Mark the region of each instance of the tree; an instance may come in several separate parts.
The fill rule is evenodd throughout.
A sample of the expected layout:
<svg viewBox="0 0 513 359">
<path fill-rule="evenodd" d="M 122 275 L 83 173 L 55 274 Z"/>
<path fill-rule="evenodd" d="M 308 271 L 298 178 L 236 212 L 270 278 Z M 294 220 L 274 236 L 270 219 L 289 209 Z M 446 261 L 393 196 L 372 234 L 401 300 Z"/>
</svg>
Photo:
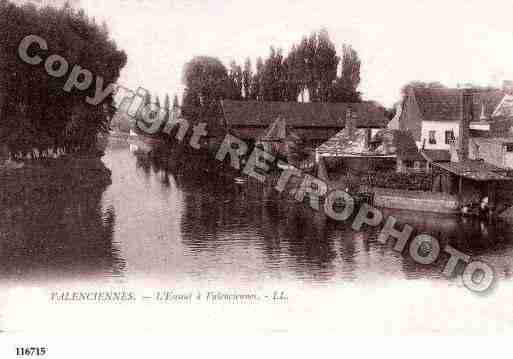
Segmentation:
<svg viewBox="0 0 513 359">
<path fill-rule="evenodd" d="M 228 98 L 235 100 L 242 100 L 243 79 L 243 75 L 241 67 L 237 65 L 235 61 L 232 61 L 230 65 L 230 69 L 228 77 L 229 79 L 229 83 L 227 91 L 228 92 L 224 95 Z"/>
<path fill-rule="evenodd" d="M 250 94 L 250 99 L 253 100 L 263 101 L 263 87 L 262 80 L 263 82 L 264 63 L 262 58 L 258 56 L 256 63 L 256 71 L 253 76 L 251 81 Z"/>
<path fill-rule="evenodd" d="M 165 95 L 164 105 L 164 109 L 168 112 L 170 111 L 170 98 L 168 94 Z"/>
<path fill-rule="evenodd" d="M 247 58 L 244 64 L 244 69 L 242 74 L 243 94 L 244 99 L 247 100 L 251 99 L 252 97 L 251 91 L 252 87 L 252 76 L 251 59 Z"/>
<path fill-rule="evenodd" d="M 283 101 L 285 92 L 284 80 L 283 65 L 282 63 L 283 59 L 282 50 L 271 47 L 269 58 L 265 61 L 260 80 L 261 80 L 261 88 L 262 96 L 264 101 Z"/>
<path fill-rule="evenodd" d="M 222 115 L 220 104 L 221 99 L 227 98 L 227 94 L 233 94 L 230 82 L 226 68 L 219 59 L 211 57 L 201 56 L 194 58 L 185 64 L 183 74 L 183 82 L 185 86 L 184 99 L 182 106 L 182 113 L 186 116 L 192 116 L 187 119 L 193 121 L 201 117 L 216 118 Z M 190 108 L 190 106 L 197 106 L 197 108 Z"/>
<path fill-rule="evenodd" d="M 331 100 L 332 96 L 332 88 L 333 84 L 337 78 L 337 69 L 340 59 L 337 55 L 335 46 L 329 37 L 328 33 L 324 28 L 317 32 L 313 32 L 309 37 L 303 37 L 299 44 L 293 45 L 287 57 L 282 63 L 284 78 L 284 86 L 285 90 L 283 100 L 296 102 L 300 93 L 303 98 L 305 90 L 308 90 L 311 101 L 322 102 L 327 102 Z"/>
<path fill-rule="evenodd" d="M 332 86 L 331 101 L 334 102 L 361 102 L 361 96 L 357 89 L 360 82 L 360 72 L 361 62 L 357 53 L 350 45 L 343 45 L 342 65 L 341 76 L 337 78 Z"/>
<path fill-rule="evenodd" d="M 25 155 L 37 149 L 40 154 L 58 150 L 70 152 L 91 150 L 95 147 L 98 133 L 106 133 L 109 129 L 109 123 L 115 112 L 112 95 L 106 97 L 100 104 L 93 106 L 86 103 L 86 97 L 94 97 L 98 77 L 103 78 L 103 87 L 117 81 L 121 70 L 126 64 L 126 54 L 118 49 L 114 41 L 109 38 L 108 28 L 105 24 L 99 25 L 93 20 L 87 17 L 84 11 L 76 11 L 69 6 L 59 9 L 48 7 L 38 9 L 33 5 L 18 6 L 3 0 L 0 3 L 0 27 L 5 33 L 0 40 L 0 137 L 8 146 L 11 153 Z M 93 81 L 86 91 L 73 90 L 68 92 L 62 89 L 67 77 L 56 78 L 49 75 L 43 66 L 34 66 L 25 63 L 18 58 L 17 51 L 21 40 L 29 34 L 36 34 L 46 40 L 52 53 L 58 54 L 66 59 L 69 64 L 78 64 L 95 75 Z M 49 54 L 43 50 L 37 53 L 44 59 Z"/>
<path fill-rule="evenodd" d="M 341 79 L 345 86 L 355 91 L 359 85 L 360 81 L 360 74 L 361 62 L 357 53 L 350 45 L 343 45 L 342 70 Z"/>
<path fill-rule="evenodd" d="M 185 89 L 183 96 L 182 103 L 182 114 L 185 119 L 190 122 L 195 121 L 198 119 L 201 113 L 201 104 L 199 94 L 193 90 Z"/>
<path fill-rule="evenodd" d="M 311 97 L 314 101 L 327 102 L 329 101 L 330 93 L 330 89 L 337 76 L 337 68 L 340 60 L 336 53 L 334 44 L 332 43 L 326 30 L 321 29 L 318 33 L 312 36 L 308 46 L 314 46 L 312 70 L 310 88 L 309 88 Z"/>
<path fill-rule="evenodd" d="M 433 82 L 411 81 L 405 85 L 401 88 L 401 92 L 403 95 L 407 93 L 409 88 L 416 88 L 435 89 L 442 89 L 447 87 L 441 83 L 437 81 Z"/>
</svg>

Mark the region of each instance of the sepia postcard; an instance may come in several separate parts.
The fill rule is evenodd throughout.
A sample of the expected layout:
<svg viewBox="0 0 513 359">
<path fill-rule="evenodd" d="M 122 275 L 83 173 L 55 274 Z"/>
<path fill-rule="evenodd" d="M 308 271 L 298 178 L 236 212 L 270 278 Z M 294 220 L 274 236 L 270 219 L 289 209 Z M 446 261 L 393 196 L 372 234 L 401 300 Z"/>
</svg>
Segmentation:
<svg viewBox="0 0 513 359">
<path fill-rule="evenodd" d="M 236 357 L 277 357 L 418 355 L 433 358 L 423 348 L 433 337 L 513 335 L 513 4 L 509 1 L 432 1 L 183 0 L 0 0 L 0 339 L 0 358 L 79 358 Z M 485 345 L 459 344 L 451 355 L 490 355 Z M 387 344 L 383 337 L 424 337 Z M 322 338 L 336 337 L 329 349 Z M 369 343 L 368 336 L 382 339 Z"/>
</svg>

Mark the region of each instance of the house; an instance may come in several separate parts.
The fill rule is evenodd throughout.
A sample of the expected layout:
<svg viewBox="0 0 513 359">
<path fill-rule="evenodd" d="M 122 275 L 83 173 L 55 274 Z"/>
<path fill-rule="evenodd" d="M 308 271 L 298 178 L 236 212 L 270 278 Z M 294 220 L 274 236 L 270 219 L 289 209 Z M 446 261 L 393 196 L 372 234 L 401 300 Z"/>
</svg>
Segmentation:
<svg viewBox="0 0 513 359">
<path fill-rule="evenodd" d="M 507 93 L 493 112 L 491 119 L 486 120 L 482 120 L 481 117 L 479 122 L 470 122 L 469 137 L 469 159 L 484 161 L 501 168 L 509 169 L 513 169 L 513 97 Z"/>
<path fill-rule="evenodd" d="M 329 163 L 332 169 L 337 169 L 350 168 L 360 171 L 373 170 L 388 159 L 389 164 L 395 158 L 393 154 L 379 153 L 371 149 L 371 143 L 372 131 L 367 128 L 358 128 L 359 118 L 357 113 L 348 108 L 346 113 L 345 128 L 334 135 L 315 149 L 315 153 L 316 163 L 318 163 L 323 159 Z"/>
<path fill-rule="evenodd" d="M 421 171 L 425 170 L 426 160 L 419 152 L 415 142 L 410 132 L 397 130 L 385 129 L 378 131 L 370 141 L 365 130 L 355 128 L 356 121 L 348 118 L 345 122 L 349 125 L 316 149 L 316 158 L 318 163 L 321 157 L 333 164 L 334 159 L 338 159 L 338 167 L 352 168 L 359 171 L 366 170 L 378 170 L 395 169 L 399 172 L 417 171 Z"/>
<path fill-rule="evenodd" d="M 427 162 L 425 158 L 420 154 L 415 142 L 410 132 L 398 130 L 399 131 L 394 131 L 394 145 L 396 149 L 397 166 L 396 168 L 397 172 L 416 172 L 425 171 Z"/>
<path fill-rule="evenodd" d="M 369 145 L 371 137 L 371 132 L 368 128 L 360 129 L 358 127 L 359 118 L 350 108 L 348 108 L 345 115 L 345 128 L 337 133 L 329 139 L 316 148 L 316 157 L 342 157 L 352 155 L 372 154 L 370 152 Z"/>
<path fill-rule="evenodd" d="M 505 206 L 504 199 L 497 196 L 497 190 L 504 184 L 512 183 L 513 178 L 509 177 L 504 170 L 486 162 L 466 159 L 461 159 L 457 162 L 435 163 L 433 171 L 432 191 L 444 193 L 457 196 L 458 202 L 460 206 L 466 206 L 481 201 L 484 197 L 488 198 L 489 208 L 493 210 L 500 206 Z"/>
<path fill-rule="evenodd" d="M 462 133 L 461 122 L 465 121 L 464 127 L 472 131 L 488 131 L 499 114 L 507 111 L 510 102 L 505 100 L 509 95 L 502 90 L 490 89 L 481 90 L 463 89 L 450 89 L 410 88 L 405 95 L 399 119 L 399 130 L 410 130 L 419 148 L 431 150 L 449 150 L 451 143 Z"/>
<path fill-rule="evenodd" d="M 385 115 L 385 109 L 372 102 L 352 103 L 306 103 L 284 102 L 242 101 L 222 100 L 222 107 L 223 117 L 218 125 L 219 129 L 231 133 L 239 138 L 253 143 L 257 141 L 277 118 L 285 119 L 288 126 L 299 136 L 306 146 L 314 148 L 345 128 L 348 109 L 350 109 L 357 119 L 357 127 L 369 129 L 370 133 L 376 132 L 380 129 L 385 127 L 388 121 Z"/>
<path fill-rule="evenodd" d="M 461 116 L 458 125 L 458 136 L 449 142 L 450 161 L 432 161 L 432 191 L 456 196 L 460 207 L 467 207 L 482 201 L 486 198 L 489 205 L 490 213 L 500 203 L 504 206 L 503 199 L 497 197 L 497 190 L 504 184 L 512 183 L 513 178 L 509 176 L 508 171 L 478 157 L 480 150 L 475 148 L 476 141 L 485 141 L 490 142 L 490 148 L 494 151 L 492 144 L 507 145 L 508 141 L 502 142 L 496 137 L 470 137 L 472 121 L 475 116 L 475 106 L 476 102 L 472 91 L 464 90 L 461 95 Z M 422 152 L 427 154 L 425 149 Z"/>
<path fill-rule="evenodd" d="M 395 171 L 404 173 L 409 172 L 416 172 L 425 171 L 427 161 L 420 153 L 411 133 L 406 130 L 401 130 L 387 129 L 378 132 L 372 141 L 372 146 L 375 153 L 390 156 L 394 156 L 395 160 Z"/>
</svg>

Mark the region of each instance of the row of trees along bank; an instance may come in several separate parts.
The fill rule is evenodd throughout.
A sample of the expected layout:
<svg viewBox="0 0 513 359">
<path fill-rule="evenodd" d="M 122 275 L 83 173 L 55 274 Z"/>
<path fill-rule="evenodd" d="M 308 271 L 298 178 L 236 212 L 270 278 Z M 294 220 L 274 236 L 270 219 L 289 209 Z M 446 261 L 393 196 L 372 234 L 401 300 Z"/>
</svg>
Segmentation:
<svg viewBox="0 0 513 359">
<path fill-rule="evenodd" d="M 97 75 L 103 77 L 105 85 L 116 82 L 127 60 L 126 54 L 118 49 L 110 37 L 105 24 L 100 25 L 86 15 L 83 10 L 77 11 L 68 6 L 58 9 L 50 7 L 38 8 L 31 4 L 17 6 L 5 0 L 0 0 L 0 29 L 2 33 L 0 40 L 0 140 L 14 156 L 34 154 L 34 148 L 44 158 L 48 153 L 59 151 L 67 153 L 91 150 L 96 145 L 97 135 L 108 131 L 109 121 L 115 110 L 112 96 L 107 97 L 100 105 L 95 106 L 85 103 L 86 96 L 94 96 Z M 65 58 L 70 65 L 70 70 L 75 64 L 90 71 L 95 79 L 87 91 L 72 90 L 68 93 L 62 89 L 67 77 L 56 78 L 49 76 L 43 65 L 35 66 L 24 63 L 18 56 L 18 48 L 21 40 L 32 33 L 43 38 L 48 42 L 48 51 L 41 51 L 37 53 L 44 59 L 51 54 L 57 54 Z"/>
<path fill-rule="evenodd" d="M 311 102 L 361 102 L 361 97 L 357 89 L 360 82 L 360 68 L 361 62 L 356 51 L 350 45 L 343 45 L 340 57 L 326 30 L 320 30 L 301 40 L 298 44 L 294 44 L 285 57 L 281 49 L 271 48 L 269 56 L 265 61 L 259 56 L 254 70 L 251 61 L 248 57 L 243 66 L 233 62 L 226 68 L 219 59 L 205 56 L 195 57 L 184 65 L 183 82 L 185 86 L 182 103 L 182 114 L 188 120 L 193 122 L 199 118 L 215 118 L 221 116 L 220 99 L 268 101 L 304 101 L 306 92 Z"/>
</svg>

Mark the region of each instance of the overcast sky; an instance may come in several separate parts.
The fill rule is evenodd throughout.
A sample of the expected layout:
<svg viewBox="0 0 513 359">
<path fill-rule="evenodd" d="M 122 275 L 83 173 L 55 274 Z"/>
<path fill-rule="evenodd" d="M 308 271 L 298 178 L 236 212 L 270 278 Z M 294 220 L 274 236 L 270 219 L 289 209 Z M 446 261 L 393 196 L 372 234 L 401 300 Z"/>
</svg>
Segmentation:
<svg viewBox="0 0 513 359">
<path fill-rule="evenodd" d="M 255 62 L 256 57 L 268 55 L 270 46 L 282 47 L 286 51 L 304 35 L 321 27 L 326 27 L 340 54 L 342 43 L 349 43 L 357 50 L 362 60 L 362 81 L 359 89 L 366 99 L 375 100 L 389 106 L 398 100 L 401 86 L 412 80 L 439 81 L 449 86 L 467 82 L 496 85 L 504 79 L 513 79 L 513 1 L 434 0 L 386 1 L 357 0 L 353 1 L 293 0 L 214 1 L 202 0 L 178 1 L 166 0 L 81 0 L 81 4 L 90 15 L 106 21 L 117 44 L 128 53 L 128 63 L 122 73 L 119 83 L 132 88 L 144 87 L 162 96 L 167 92 L 171 96 L 182 91 L 181 75 L 183 64 L 194 55 L 216 56 L 227 64 L 233 59 L 240 63 L 248 56 Z"/>
</svg>

